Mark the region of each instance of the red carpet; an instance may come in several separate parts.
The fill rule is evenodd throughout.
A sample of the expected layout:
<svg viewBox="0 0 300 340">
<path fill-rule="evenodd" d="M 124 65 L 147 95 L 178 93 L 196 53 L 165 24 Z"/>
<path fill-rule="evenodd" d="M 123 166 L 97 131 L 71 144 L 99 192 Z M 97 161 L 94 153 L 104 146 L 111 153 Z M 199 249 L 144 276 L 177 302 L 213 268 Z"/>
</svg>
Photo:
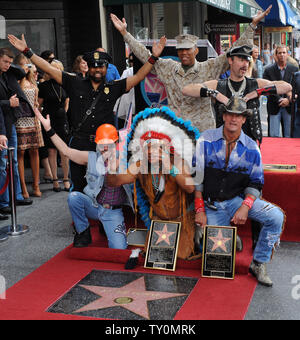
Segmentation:
<svg viewBox="0 0 300 340">
<path fill-rule="evenodd" d="M 6 293 L 6 300 L 0 300 L 0 319 L 5 320 L 42 319 L 49 320 L 80 319 L 84 320 L 93 318 L 84 317 L 72 315 L 54 314 L 47 312 L 48 308 L 56 301 L 62 297 L 84 277 L 94 270 L 125 271 L 124 266 L 130 254 L 130 250 L 115 250 L 93 246 L 104 241 L 100 236 L 93 245 L 87 249 L 74 249 L 70 246 L 11 288 Z M 242 320 L 246 313 L 256 286 L 256 281 L 249 275 L 236 274 L 235 280 L 224 280 L 201 278 L 201 261 L 179 261 L 175 273 L 157 270 L 153 271 L 143 268 L 143 259 L 140 257 L 140 261 L 134 272 L 191 277 L 200 279 L 183 306 L 175 316 L 175 320 L 213 319 Z M 245 250 L 237 256 L 237 271 L 246 274 L 251 259 L 250 240 L 245 239 Z M 99 234 L 97 228 L 93 228 L 93 237 Z M 78 260 L 75 256 L 88 259 L 88 261 Z"/>
<path fill-rule="evenodd" d="M 93 228 L 93 244 L 85 249 L 76 249 L 69 247 L 14 286 L 6 292 L 6 300 L 0 300 L 0 319 L 44 319 L 48 320 L 61 319 L 87 320 L 91 318 L 72 315 L 56 314 L 47 312 L 48 308 L 63 296 L 84 277 L 94 270 L 125 271 L 124 266 L 130 254 L 130 250 L 114 250 L 108 249 L 104 238 L 99 235 L 97 228 Z M 201 260 L 189 261 L 178 260 L 176 272 L 155 271 L 142 268 L 144 260 L 141 256 L 134 272 L 147 273 L 198 278 L 198 282 L 182 307 L 175 316 L 174 320 L 209 320 L 213 319 L 240 320 L 244 318 L 256 286 L 256 281 L 248 274 L 248 268 L 252 256 L 249 226 L 239 228 L 239 234 L 243 236 L 244 246 L 244 251 L 237 254 L 236 263 L 236 276 L 234 280 L 228 280 L 201 278 Z M 264 138 L 262 146 L 263 164 L 296 164 L 298 168 L 296 173 L 265 173 L 265 185 L 263 194 L 264 198 L 280 206 L 287 213 L 287 221 L 282 240 L 300 242 L 300 229 L 298 225 L 300 218 L 299 204 L 300 182 L 300 139 Z M 134 226 L 131 220 L 127 226 Z"/>
<path fill-rule="evenodd" d="M 285 211 L 287 218 L 284 232 L 282 236 L 282 241 L 300 242 L 300 229 L 299 225 L 300 215 L 299 203 L 300 193 L 300 139 L 294 138 L 264 138 L 261 149 L 262 153 L 262 159 L 264 164 L 297 164 L 297 172 L 265 172 L 265 183 L 263 191 L 263 196 L 265 199 L 278 205 Z"/>
</svg>

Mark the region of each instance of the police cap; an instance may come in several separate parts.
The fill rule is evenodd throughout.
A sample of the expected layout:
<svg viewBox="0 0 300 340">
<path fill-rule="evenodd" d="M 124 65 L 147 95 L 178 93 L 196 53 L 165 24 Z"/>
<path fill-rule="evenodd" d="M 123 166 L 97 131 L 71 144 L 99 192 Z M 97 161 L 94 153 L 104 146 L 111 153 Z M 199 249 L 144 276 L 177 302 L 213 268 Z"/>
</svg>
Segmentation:
<svg viewBox="0 0 300 340">
<path fill-rule="evenodd" d="M 83 59 L 87 62 L 88 66 L 93 68 L 106 66 L 113 61 L 109 54 L 105 53 L 107 52 L 91 51 L 93 52 L 88 52 L 84 54 Z"/>
</svg>

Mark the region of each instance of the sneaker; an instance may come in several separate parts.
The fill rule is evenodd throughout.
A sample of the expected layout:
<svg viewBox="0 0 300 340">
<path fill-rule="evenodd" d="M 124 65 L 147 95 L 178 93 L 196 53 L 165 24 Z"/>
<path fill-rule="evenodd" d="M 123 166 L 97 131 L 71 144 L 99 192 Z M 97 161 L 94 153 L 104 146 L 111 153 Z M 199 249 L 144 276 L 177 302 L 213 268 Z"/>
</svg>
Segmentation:
<svg viewBox="0 0 300 340">
<path fill-rule="evenodd" d="M 88 227 L 84 232 L 80 233 L 76 233 L 74 238 L 73 247 L 78 248 L 82 248 L 86 247 L 93 242 L 92 241 L 90 230 L 90 227 Z"/>
<path fill-rule="evenodd" d="M 267 287 L 272 287 L 273 285 L 273 283 L 267 273 L 266 268 L 266 264 L 264 263 L 255 264 L 253 260 L 250 266 L 249 271 L 253 276 L 257 278 L 258 282 L 262 285 L 266 286 Z"/>
</svg>

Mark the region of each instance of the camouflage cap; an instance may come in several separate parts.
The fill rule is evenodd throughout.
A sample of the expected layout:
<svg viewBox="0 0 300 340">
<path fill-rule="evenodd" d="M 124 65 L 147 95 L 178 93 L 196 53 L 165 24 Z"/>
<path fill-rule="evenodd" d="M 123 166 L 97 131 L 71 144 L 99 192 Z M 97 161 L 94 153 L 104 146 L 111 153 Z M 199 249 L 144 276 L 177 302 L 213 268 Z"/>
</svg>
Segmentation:
<svg viewBox="0 0 300 340">
<path fill-rule="evenodd" d="M 232 96 L 228 102 L 227 105 L 222 104 L 220 107 L 220 110 L 221 114 L 228 113 L 229 113 L 246 116 L 250 116 L 253 114 L 253 110 L 247 108 L 247 103 L 243 98 L 235 96 Z"/>
<path fill-rule="evenodd" d="M 188 34 L 183 34 L 185 35 L 180 35 L 176 37 L 175 38 L 177 42 L 176 49 L 189 49 L 194 47 L 197 46 L 197 41 L 200 39 L 196 36 Z"/>
</svg>

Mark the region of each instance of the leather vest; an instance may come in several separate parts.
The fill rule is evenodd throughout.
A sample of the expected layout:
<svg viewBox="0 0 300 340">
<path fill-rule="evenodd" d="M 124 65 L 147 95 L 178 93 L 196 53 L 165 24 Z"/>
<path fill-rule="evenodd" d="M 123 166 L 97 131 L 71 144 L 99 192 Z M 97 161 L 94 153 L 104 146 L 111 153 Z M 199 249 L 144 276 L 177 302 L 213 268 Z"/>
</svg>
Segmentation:
<svg viewBox="0 0 300 340">
<path fill-rule="evenodd" d="M 259 98 L 257 98 L 247 102 L 247 108 L 252 109 L 254 114 L 250 117 L 248 117 L 246 122 L 243 126 L 244 133 L 254 140 L 259 142 L 261 145 L 263 135 L 262 134 L 262 130 L 259 107 L 260 109 L 260 103 Z M 229 98 L 232 96 L 231 92 L 228 85 L 228 79 L 223 79 L 218 81 L 217 90 Z M 247 83 L 246 84 L 246 88 L 242 96 L 243 96 L 257 89 L 258 87 L 257 80 L 253 78 L 246 78 Z M 216 117 L 216 126 L 217 128 L 223 125 L 223 117 L 219 110 L 220 102 L 216 102 L 214 106 L 215 113 Z"/>
</svg>

